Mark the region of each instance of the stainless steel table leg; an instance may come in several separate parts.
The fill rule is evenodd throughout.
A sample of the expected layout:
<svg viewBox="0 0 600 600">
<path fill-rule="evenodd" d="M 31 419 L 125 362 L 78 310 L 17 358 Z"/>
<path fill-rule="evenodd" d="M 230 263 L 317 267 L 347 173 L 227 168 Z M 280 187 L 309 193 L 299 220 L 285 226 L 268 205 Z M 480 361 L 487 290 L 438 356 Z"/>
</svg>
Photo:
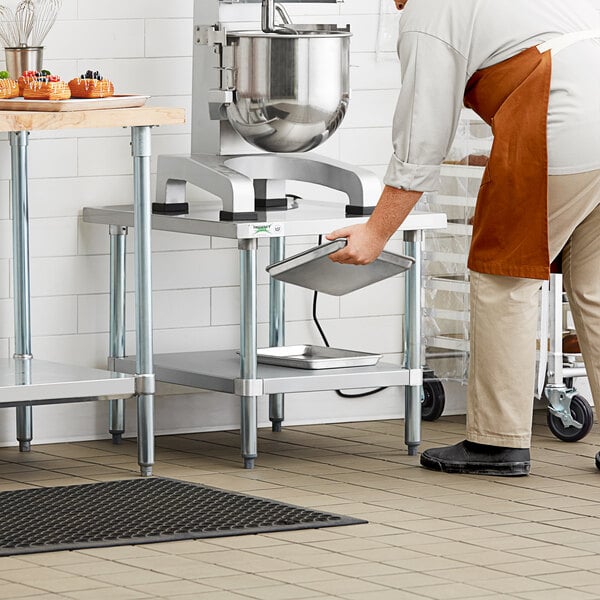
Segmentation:
<svg viewBox="0 0 600 600">
<path fill-rule="evenodd" d="M 28 147 L 29 131 L 9 132 L 11 151 L 11 191 L 13 238 L 13 264 L 15 359 L 28 361 L 32 358 L 31 340 L 30 297 L 29 236 L 28 197 Z M 19 406 L 16 410 L 17 437 L 20 451 L 25 452 L 30 450 L 32 437 L 32 406 Z"/>
<path fill-rule="evenodd" d="M 257 239 L 248 239 L 239 241 L 238 245 L 240 252 L 240 380 L 250 382 L 257 379 Z M 240 395 L 241 409 L 241 448 L 245 468 L 252 469 L 257 455 L 257 395 Z"/>
<path fill-rule="evenodd" d="M 270 280 L 269 328 L 269 347 L 285 346 L 285 290 L 284 283 L 271 277 Z M 280 432 L 284 418 L 284 393 L 269 394 L 269 417 L 272 424 L 272 431 L 276 432 Z M 270 264 L 285 259 L 285 238 L 280 237 L 270 239 Z"/>
<path fill-rule="evenodd" d="M 125 357 L 126 315 L 126 237 L 129 228 L 115 225 L 111 225 L 109 229 L 110 239 L 110 315 L 109 338 L 110 347 L 109 362 L 109 368 L 113 370 L 114 359 Z M 116 399 L 109 402 L 109 429 L 114 444 L 120 444 L 125 428 L 124 399 Z"/>
<path fill-rule="evenodd" d="M 154 462 L 154 411 L 152 311 L 151 250 L 151 204 L 150 181 L 151 137 L 151 126 L 132 126 L 132 146 L 134 178 L 135 274 L 136 354 L 136 373 L 147 385 L 142 386 L 137 395 L 138 460 L 141 476 L 151 476 Z"/>
<path fill-rule="evenodd" d="M 404 234 L 408 254 L 415 259 L 415 265 L 406 273 L 406 305 L 405 328 L 406 350 L 405 358 L 406 368 L 413 370 L 422 368 L 421 328 L 421 282 L 422 260 L 422 231 L 409 231 Z M 416 455 L 421 439 L 421 407 L 422 385 L 405 387 L 405 443 L 408 448 L 408 455 Z"/>
</svg>

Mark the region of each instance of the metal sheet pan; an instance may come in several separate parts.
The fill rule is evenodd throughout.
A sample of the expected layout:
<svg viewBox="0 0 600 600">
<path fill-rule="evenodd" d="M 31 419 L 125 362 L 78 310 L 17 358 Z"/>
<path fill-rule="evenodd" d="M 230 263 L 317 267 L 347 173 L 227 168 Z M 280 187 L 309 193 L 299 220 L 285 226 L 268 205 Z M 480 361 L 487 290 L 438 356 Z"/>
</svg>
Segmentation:
<svg viewBox="0 0 600 600">
<path fill-rule="evenodd" d="M 29 100 L 21 97 L 9 99 L 0 99 L 0 110 L 25 111 L 54 112 L 64 112 L 101 109 L 131 108 L 143 106 L 150 96 L 138 95 L 115 95 L 107 98 L 85 99 L 49 100 Z"/>
<path fill-rule="evenodd" d="M 373 262 L 367 265 L 354 265 L 335 263 L 328 258 L 330 254 L 346 246 L 346 239 L 339 239 L 332 242 L 320 245 L 266 267 L 270 275 L 276 279 L 289 283 L 331 295 L 340 296 L 367 286 L 405 271 L 413 265 L 414 258 L 385 251 Z"/>
<path fill-rule="evenodd" d="M 257 359 L 259 363 L 306 369 L 322 369 L 367 366 L 376 365 L 382 355 L 377 354 L 334 348 L 310 345 L 298 345 L 294 346 L 286 346 L 257 349 Z"/>
</svg>

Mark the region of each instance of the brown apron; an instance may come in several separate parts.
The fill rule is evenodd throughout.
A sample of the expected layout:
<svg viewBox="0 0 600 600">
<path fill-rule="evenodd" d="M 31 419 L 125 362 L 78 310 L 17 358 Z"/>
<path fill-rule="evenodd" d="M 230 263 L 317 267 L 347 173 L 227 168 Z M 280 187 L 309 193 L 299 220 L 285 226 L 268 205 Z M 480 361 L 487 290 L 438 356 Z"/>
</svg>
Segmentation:
<svg viewBox="0 0 600 600">
<path fill-rule="evenodd" d="M 476 272 L 537 279 L 549 279 L 550 263 L 548 244 L 548 177 L 547 118 L 552 66 L 551 51 L 540 53 L 535 46 L 507 60 L 476 72 L 467 83 L 464 100 L 466 106 L 473 109 L 493 130 L 494 140 L 489 161 L 484 172 L 473 221 L 473 234 L 468 263 L 468 267 Z"/>
</svg>

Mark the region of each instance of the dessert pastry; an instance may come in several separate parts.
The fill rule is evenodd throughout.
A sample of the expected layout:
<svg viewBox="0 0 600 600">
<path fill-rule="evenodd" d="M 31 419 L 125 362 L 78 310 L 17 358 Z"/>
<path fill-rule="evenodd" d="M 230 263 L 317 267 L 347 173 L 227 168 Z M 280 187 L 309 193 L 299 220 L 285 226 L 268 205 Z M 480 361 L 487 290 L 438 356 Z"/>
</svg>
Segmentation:
<svg viewBox="0 0 600 600">
<path fill-rule="evenodd" d="M 18 82 L 19 96 L 23 96 L 23 91 L 26 85 L 32 81 L 36 80 L 38 76 L 41 76 L 41 73 L 37 71 L 24 71 L 22 75 L 19 77 Z"/>
<path fill-rule="evenodd" d="M 0 98 L 5 99 L 18 97 L 19 93 L 18 82 L 14 80 L 10 79 L 9 73 L 5 71 L 0 71 Z"/>
<path fill-rule="evenodd" d="M 60 77 L 56 75 L 50 75 L 43 77 L 39 77 L 25 85 L 22 96 L 26 99 L 49 100 L 62 100 L 69 99 L 71 95 L 69 87 L 67 83 L 60 80 Z"/>
<path fill-rule="evenodd" d="M 19 96 L 23 96 L 23 91 L 26 85 L 27 85 L 31 82 L 36 80 L 40 77 L 47 76 L 51 75 L 50 71 L 46 70 L 39 71 L 32 70 L 28 71 L 24 71 L 18 80 Z"/>
<path fill-rule="evenodd" d="M 87 70 L 85 74 L 78 78 L 72 79 L 69 83 L 69 87 L 73 98 L 100 98 L 109 97 L 114 95 L 114 86 L 112 82 L 103 78 L 98 71 Z"/>
</svg>

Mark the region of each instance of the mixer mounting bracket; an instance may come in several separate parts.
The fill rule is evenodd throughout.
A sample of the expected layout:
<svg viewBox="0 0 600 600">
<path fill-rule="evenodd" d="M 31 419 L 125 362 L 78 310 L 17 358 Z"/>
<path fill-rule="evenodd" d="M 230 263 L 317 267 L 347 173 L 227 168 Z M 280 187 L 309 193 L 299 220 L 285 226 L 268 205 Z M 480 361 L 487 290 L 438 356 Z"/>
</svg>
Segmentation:
<svg viewBox="0 0 600 600">
<path fill-rule="evenodd" d="M 195 39 L 196 44 L 213 46 L 220 45 L 224 46 L 227 42 L 226 30 L 219 27 L 219 25 L 196 25 L 195 30 L 196 34 Z"/>
</svg>

